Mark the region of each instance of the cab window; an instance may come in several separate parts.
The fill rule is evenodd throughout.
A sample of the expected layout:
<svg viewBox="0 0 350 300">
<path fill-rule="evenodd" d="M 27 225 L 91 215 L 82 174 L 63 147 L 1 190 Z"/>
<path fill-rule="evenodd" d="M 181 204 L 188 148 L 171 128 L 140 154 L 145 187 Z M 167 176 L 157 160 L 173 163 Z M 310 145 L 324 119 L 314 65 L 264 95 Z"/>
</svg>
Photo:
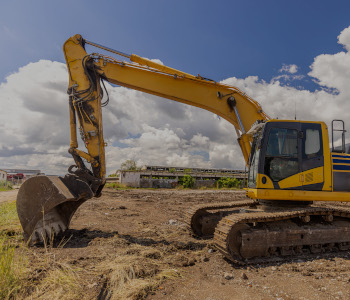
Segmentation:
<svg viewBox="0 0 350 300">
<path fill-rule="evenodd" d="M 288 177 L 293 175 L 299 172 L 298 153 L 298 132 L 296 129 L 278 128 L 273 128 L 270 130 L 265 158 L 264 172 L 274 181 L 277 182 Z"/>
<path fill-rule="evenodd" d="M 266 154 L 268 156 L 273 156 L 292 157 L 297 158 L 298 150 L 297 143 L 298 145 L 298 134 L 297 130 L 291 129 L 276 128 L 272 128 L 270 132 L 269 137 Z"/>
<path fill-rule="evenodd" d="M 323 153 L 321 145 L 322 144 L 321 133 L 321 129 L 319 124 L 303 124 L 304 139 L 303 140 L 303 159 L 307 159 L 316 157 L 322 155 Z"/>
</svg>

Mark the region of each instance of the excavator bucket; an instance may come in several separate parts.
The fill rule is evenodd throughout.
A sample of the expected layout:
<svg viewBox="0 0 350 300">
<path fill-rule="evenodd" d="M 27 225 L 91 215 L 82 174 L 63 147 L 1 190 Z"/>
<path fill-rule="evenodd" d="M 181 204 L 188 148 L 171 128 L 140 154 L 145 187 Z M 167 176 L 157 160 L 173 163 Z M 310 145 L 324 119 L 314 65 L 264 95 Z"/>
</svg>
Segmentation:
<svg viewBox="0 0 350 300">
<path fill-rule="evenodd" d="M 68 229 L 71 219 L 78 207 L 87 200 L 95 196 L 86 182 L 78 179 L 70 175 L 64 177 L 52 176 L 37 176 L 30 178 L 23 183 L 19 190 L 17 197 L 17 211 L 24 233 L 24 239 L 30 244 L 43 241 L 54 237 Z"/>
</svg>

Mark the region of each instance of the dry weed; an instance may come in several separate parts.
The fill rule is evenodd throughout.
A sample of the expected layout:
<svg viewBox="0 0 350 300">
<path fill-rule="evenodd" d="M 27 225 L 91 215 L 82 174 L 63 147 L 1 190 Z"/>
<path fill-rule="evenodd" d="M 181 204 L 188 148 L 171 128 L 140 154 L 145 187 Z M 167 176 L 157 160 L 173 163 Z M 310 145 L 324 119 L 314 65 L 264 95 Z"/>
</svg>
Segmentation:
<svg viewBox="0 0 350 300">
<path fill-rule="evenodd" d="M 16 202 L 11 202 L 0 205 L 0 299 L 23 299 L 27 298 L 34 299 L 38 298 L 53 299 L 79 299 L 84 293 L 84 278 L 87 272 L 82 269 L 70 266 L 68 263 L 56 261 L 55 256 L 49 244 L 44 244 L 44 249 L 38 248 L 29 248 L 24 244 L 16 209 Z M 67 241 L 64 240 L 60 242 L 59 248 L 63 247 Z"/>
<path fill-rule="evenodd" d="M 105 261 L 97 267 L 102 272 L 107 273 L 108 279 L 108 287 L 107 285 L 108 295 L 113 299 L 138 299 L 146 297 L 149 292 L 155 290 L 164 280 L 177 278 L 181 275 L 176 269 L 169 269 L 168 265 L 159 259 L 164 255 L 160 250 L 145 246 L 135 244 L 128 247 L 115 256 L 107 265 Z"/>
<path fill-rule="evenodd" d="M 41 267 L 39 263 L 37 265 L 38 270 L 40 270 L 40 273 L 44 275 L 35 286 L 30 296 L 32 298 L 39 298 L 43 297 L 47 299 L 81 299 L 85 293 L 84 286 L 84 278 L 87 272 L 81 268 L 73 267 L 67 263 L 57 262 L 52 261 L 52 258 L 45 258 L 41 263 Z"/>
</svg>

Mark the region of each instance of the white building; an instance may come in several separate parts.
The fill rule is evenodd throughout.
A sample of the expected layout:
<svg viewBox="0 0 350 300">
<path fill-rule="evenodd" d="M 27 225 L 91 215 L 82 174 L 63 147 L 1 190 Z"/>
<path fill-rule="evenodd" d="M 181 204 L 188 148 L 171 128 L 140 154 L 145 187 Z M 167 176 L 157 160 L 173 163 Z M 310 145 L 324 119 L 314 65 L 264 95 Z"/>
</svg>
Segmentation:
<svg viewBox="0 0 350 300">
<path fill-rule="evenodd" d="M 0 170 L 0 180 L 1 182 L 5 182 L 6 184 L 7 180 L 7 172 L 3 170 Z"/>
<path fill-rule="evenodd" d="M 244 181 L 248 174 L 243 170 L 215 169 L 187 168 L 160 166 L 145 166 L 140 170 L 131 171 L 123 170 L 118 170 L 116 173 L 120 183 L 124 184 L 130 187 L 145 188 L 175 188 L 183 179 L 184 175 L 188 174 L 195 179 L 195 188 L 206 187 L 215 187 L 219 179 L 225 177 L 235 178 Z"/>
</svg>

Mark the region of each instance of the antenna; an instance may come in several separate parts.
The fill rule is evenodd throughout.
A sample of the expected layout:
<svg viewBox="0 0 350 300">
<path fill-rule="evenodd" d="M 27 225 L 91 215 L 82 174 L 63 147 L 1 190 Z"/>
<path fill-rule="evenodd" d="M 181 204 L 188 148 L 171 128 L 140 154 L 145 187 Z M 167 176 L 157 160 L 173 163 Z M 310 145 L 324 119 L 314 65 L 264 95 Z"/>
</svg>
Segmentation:
<svg viewBox="0 0 350 300">
<path fill-rule="evenodd" d="M 295 121 L 297 119 L 296 114 L 296 99 L 295 102 Z"/>
</svg>

